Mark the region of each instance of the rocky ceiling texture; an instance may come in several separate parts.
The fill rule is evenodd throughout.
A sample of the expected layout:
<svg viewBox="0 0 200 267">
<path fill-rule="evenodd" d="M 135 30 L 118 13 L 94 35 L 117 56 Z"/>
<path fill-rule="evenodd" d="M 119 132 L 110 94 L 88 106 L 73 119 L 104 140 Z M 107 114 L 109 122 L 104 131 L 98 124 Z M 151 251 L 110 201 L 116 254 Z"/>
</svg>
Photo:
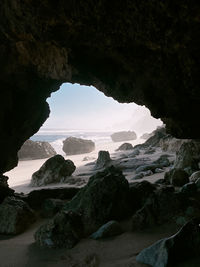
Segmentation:
<svg viewBox="0 0 200 267">
<path fill-rule="evenodd" d="M 1 157 L 0 162 L 0 174 L 14 167 L 17 162 L 17 152 L 23 143 L 27 139 L 37 131 L 49 115 L 49 108 L 46 99 L 54 91 L 58 90 L 60 85 L 64 82 L 78 83 L 86 85 L 93 85 L 107 96 L 111 96 L 120 102 L 134 102 L 148 107 L 155 118 L 161 118 L 166 123 L 168 131 L 179 138 L 199 138 L 198 124 L 200 92 L 199 86 L 200 82 L 199 64 L 200 58 L 200 2 L 192 0 L 118 0 L 114 1 L 100 0 L 86 0 L 82 1 L 64 0 L 0 0 L 0 82 L 1 86 L 0 97 L 0 123 L 1 127 L 0 138 Z"/>
</svg>

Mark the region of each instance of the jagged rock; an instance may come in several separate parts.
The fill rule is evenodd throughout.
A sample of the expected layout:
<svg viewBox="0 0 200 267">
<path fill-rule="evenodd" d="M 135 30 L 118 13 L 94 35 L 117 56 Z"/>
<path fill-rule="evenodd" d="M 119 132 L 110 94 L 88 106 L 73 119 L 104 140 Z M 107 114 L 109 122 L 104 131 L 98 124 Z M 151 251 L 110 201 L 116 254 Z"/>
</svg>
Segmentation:
<svg viewBox="0 0 200 267">
<path fill-rule="evenodd" d="M 196 182 L 200 177 L 200 171 L 197 171 L 193 173 L 189 178 L 190 181 L 192 182 Z"/>
<path fill-rule="evenodd" d="M 128 143 L 123 143 L 116 151 L 130 150 L 134 149 L 133 148 L 132 144 Z"/>
<path fill-rule="evenodd" d="M 112 134 L 111 137 L 112 141 L 115 142 L 119 142 L 133 140 L 137 139 L 137 136 L 135 132 L 133 131 L 120 131 L 122 132 L 117 132 Z"/>
<path fill-rule="evenodd" d="M 128 156 L 130 157 L 134 157 L 140 154 L 140 153 L 139 149 L 134 149 L 134 151 Z"/>
<path fill-rule="evenodd" d="M 110 165 L 112 161 L 110 157 L 110 155 L 108 151 L 99 151 L 98 154 L 98 158 L 96 162 L 95 167 L 97 169 L 105 168 L 109 166 Z"/>
<path fill-rule="evenodd" d="M 68 187 L 70 188 L 65 187 L 63 188 L 51 188 L 36 190 L 31 191 L 27 196 L 24 196 L 24 201 L 25 201 L 29 204 L 31 208 L 36 209 L 41 209 L 42 206 L 45 200 L 50 198 L 57 199 L 66 200 L 70 200 L 79 192 L 80 188 L 74 187 Z"/>
<path fill-rule="evenodd" d="M 35 218 L 35 216 L 33 212 L 30 208 L 27 203 L 22 200 L 16 198 L 16 197 L 12 196 L 4 199 L 4 200 L 0 206 L 0 234 L 18 234 L 24 231 L 30 224 L 34 222 Z"/>
<path fill-rule="evenodd" d="M 110 221 L 100 227 L 97 231 L 90 236 L 92 239 L 96 239 L 97 240 L 102 238 L 106 238 L 116 236 L 122 234 L 122 229 L 120 225 L 117 221 Z"/>
<path fill-rule="evenodd" d="M 183 193 L 188 196 L 191 196 L 195 194 L 197 190 L 197 185 L 193 182 L 189 182 L 191 183 L 188 183 L 184 185 L 183 186 L 180 190 L 181 193 Z"/>
<path fill-rule="evenodd" d="M 82 220 L 84 225 L 84 229 L 86 234 L 90 234 L 98 229 L 102 225 L 110 220 L 121 219 L 126 217 L 130 213 L 129 192 L 129 185 L 122 172 L 112 166 L 113 167 L 108 168 L 101 172 L 97 173 L 90 178 L 88 184 L 80 190 L 72 200 L 65 205 L 64 209 L 68 211 L 71 210 L 80 213 L 82 216 Z"/>
<path fill-rule="evenodd" d="M 151 194 L 145 199 L 144 204 L 133 216 L 132 219 L 132 231 L 141 230 L 157 225 L 160 225 L 167 222 L 172 221 L 174 220 L 174 216 L 175 218 L 179 213 L 184 212 L 184 210 L 187 204 L 185 198 L 185 196 L 180 194 L 174 193 L 174 188 L 170 188 L 163 186 L 165 187 L 162 187 L 156 191 L 154 190 L 153 194 Z"/>
<path fill-rule="evenodd" d="M 42 216 L 46 218 L 49 218 L 54 216 L 57 212 L 61 211 L 61 210 L 66 202 L 66 201 L 59 199 L 54 199 L 50 198 L 52 199 L 46 199 L 42 204 Z"/>
<path fill-rule="evenodd" d="M 175 186 L 183 186 L 183 185 L 188 183 L 189 181 L 189 176 L 184 170 L 180 169 L 171 169 L 170 171 L 166 172 L 164 178 L 166 183 L 171 184 Z"/>
<path fill-rule="evenodd" d="M 136 174 L 140 173 L 141 172 L 149 171 L 149 170 L 154 172 L 156 168 L 161 168 L 162 167 L 161 164 L 157 164 L 153 163 L 151 164 L 147 164 L 139 167 L 135 170 Z"/>
<path fill-rule="evenodd" d="M 31 180 L 31 186 L 42 186 L 53 183 L 60 183 L 67 182 L 68 177 L 72 175 L 76 168 L 74 164 L 71 160 L 66 160 L 60 155 L 55 155 L 55 156 L 47 160 L 41 167 L 37 172 L 33 173 Z"/>
<path fill-rule="evenodd" d="M 160 146 L 163 151 L 168 152 L 174 153 L 178 152 L 180 148 L 183 143 L 189 141 L 186 139 L 179 139 L 175 138 L 170 135 L 168 135 L 164 137 L 160 140 Z"/>
<path fill-rule="evenodd" d="M 9 187 L 7 182 L 9 178 L 7 176 L 1 175 L 0 176 L 0 203 L 8 196 L 12 196 L 14 194 L 14 190 L 10 188 Z"/>
<path fill-rule="evenodd" d="M 193 219 L 186 224 L 174 235 L 168 238 L 163 239 L 158 241 L 149 247 L 144 249 L 135 259 L 139 262 L 144 263 L 154 267 L 164 267 L 174 265 L 174 267 L 177 263 L 184 262 L 184 260 L 192 258 L 199 255 L 200 247 L 200 228 L 199 226 L 200 222 L 200 218 L 195 218 L 197 219 Z"/>
<path fill-rule="evenodd" d="M 47 142 L 41 142 L 37 141 L 27 140 L 23 145 L 20 150 L 19 149 L 18 156 L 19 160 L 28 160 L 39 159 L 48 158 L 53 156 L 56 155 L 56 152 L 52 146 Z"/>
<path fill-rule="evenodd" d="M 63 142 L 63 151 L 64 151 L 66 155 L 72 155 L 88 153 L 92 152 L 95 148 L 95 143 L 93 141 L 79 138 L 73 137 L 67 137 Z"/>
<path fill-rule="evenodd" d="M 137 182 L 130 184 L 129 192 L 129 196 L 131 205 L 133 211 L 135 211 L 139 209 L 143 206 L 147 199 L 149 197 L 153 194 L 156 189 L 156 185 L 153 184 L 145 180 L 144 181 L 138 182 Z"/>
<path fill-rule="evenodd" d="M 185 168 L 190 167 L 194 170 L 198 170 L 199 169 L 198 164 L 200 161 L 200 142 L 192 140 L 183 143 L 177 153 L 176 158 L 174 165 L 175 168 L 180 168 L 184 169 Z"/>
<path fill-rule="evenodd" d="M 166 167 L 170 166 L 170 162 L 168 158 L 170 156 L 168 155 L 164 155 L 166 154 L 162 155 L 158 158 L 158 159 L 153 162 L 155 164 L 159 164 L 161 168 L 162 167 Z"/>
<path fill-rule="evenodd" d="M 43 247 L 54 248 L 67 248 L 69 249 L 75 246 L 83 235 L 83 229 L 80 214 L 71 211 L 67 212 L 62 211 L 57 214 L 54 218 L 50 220 L 39 228 L 36 232 L 34 236 L 37 243 L 39 245 Z"/>
</svg>

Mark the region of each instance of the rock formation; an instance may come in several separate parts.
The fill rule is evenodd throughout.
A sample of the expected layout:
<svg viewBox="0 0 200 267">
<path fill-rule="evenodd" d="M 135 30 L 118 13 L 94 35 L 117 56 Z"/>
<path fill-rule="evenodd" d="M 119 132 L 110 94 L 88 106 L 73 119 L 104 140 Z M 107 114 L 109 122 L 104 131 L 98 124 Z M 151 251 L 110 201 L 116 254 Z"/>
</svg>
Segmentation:
<svg viewBox="0 0 200 267">
<path fill-rule="evenodd" d="M 49 159 L 43 164 L 39 170 L 34 173 L 33 174 L 31 180 L 31 186 L 42 186 L 54 183 L 62 183 L 67 182 L 68 179 L 72 174 L 75 171 L 76 167 L 72 161 L 68 159 L 69 160 L 65 160 L 61 155 L 56 155 L 54 156 Z"/>
<path fill-rule="evenodd" d="M 73 137 L 67 137 L 63 142 L 63 150 L 66 154 L 67 155 L 72 155 L 88 153 L 92 152 L 95 148 L 95 143 L 93 141 L 79 138 Z"/>
<path fill-rule="evenodd" d="M 116 151 L 130 150 L 133 150 L 133 148 L 132 144 L 128 143 L 123 143 Z"/>
<path fill-rule="evenodd" d="M 111 138 L 113 142 L 117 142 L 126 141 L 133 140 L 137 139 L 137 136 L 135 132 L 133 131 L 120 131 L 122 132 L 117 132 L 112 134 L 111 137 Z"/>
<path fill-rule="evenodd" d="M 39 159 L 48 158 L 53 156 L 56 155 L 56 152 L 51 145 L 47 142 L 41 142 L 37 141 L 27 140 L 23 145 L 20 150 L 19 149 L 18 156 L 19 160 L 28 160 Z"/>
<path fill-rule="evenodd" d="M 108 151 L 99 151 L 98 154 L 98 156 L 95 166 L 96 169 L 100 169 L 105 168 L 111 165 L 112 161 L 110 157 L 110 155 Z"/>
<path fill-rule="evenodd" d="M 94 86 L 99 90 L 121 102 L 133 102 L 148 107 L 154 117 L 163 119 L 168 131 L 174 136 L 184 138 L 200 138 L 197 124 L 199 111 L 199 85 L 200 81 L 199 70 L 199 13 L 200 7 L 198 2 L 181 1 L 170 3 L 166 1 L 148 1 L 144 0 L 128 2 L 117 1 L 113 4 L 109 1 L 98 1 L 94 4 L 91 0 L 76 3 L 63 1 L 55 2 L 47 0 L 36 4 L 31 1 L 1 0 L 0 32 L 1 46 L 0 52 L 1 66 L 0 76 L 1 88 L 0 123 L 1 127 L 0 144 L 2 156 L 0 163 L 0 170 L 1 174 L 17 165 L 17 152 L 25 141 L 37 131 L 49 115 L 49 108 L 46 100 L 52 92 L 57 91 L 63 82 L 68 82 Z"/>
</svg>

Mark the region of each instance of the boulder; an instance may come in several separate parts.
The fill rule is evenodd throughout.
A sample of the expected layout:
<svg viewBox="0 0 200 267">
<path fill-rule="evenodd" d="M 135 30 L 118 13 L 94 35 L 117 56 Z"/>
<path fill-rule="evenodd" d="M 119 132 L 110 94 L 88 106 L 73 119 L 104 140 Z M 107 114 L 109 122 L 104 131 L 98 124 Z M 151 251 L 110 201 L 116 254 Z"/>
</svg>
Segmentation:
<svg viewBox="0 0 200 267">
<path fill-rule="evenodd" d="M 69 249 L 75 246 L 83 235 L 83 229 L 80 215 L 76 213 L 71 211 L 67 212 L 62 211 L 57 214 L 54 218 L 50 220 L 39 228 L 36 232 L 34 236 L 35 239 L 37 244 L 42 247 L 53 248 L 67 248 Z"/>
<path fill-rule="evenodd" d="M 36 190 L 31 191 L 27 196 L 24 196 L 24 201 L 26 201 L 29 205 L 31 208 L 36 209 L 41 209 L 41 208 L 43 204 L 46 199 L 53 199 L 70 200 L 79 192 L 80 188 L 74 187 L 63 187 L 59 188 L 51 188 Z"/>
<path fill-rule="evenodd" d="M 49 159 L 43 164 L 39 170 L 34 173 L 33 173 L 31 181 L 31 186 L 44 186 L 48 184 L 57 183 L 62 183 L 67 182 L 68 177 L 72 175 L 76 168 L 74 164 L 71 160 L 66 160 L 60 155 L 55 155 L 55 156 Z"/>
<path fill-rule="evenodd" d="M 154 244 L 149 247 L 142 250 L 136 258 L 137 261 L 155 267 L 165 267 L 173 265 L 174 266 L 179 263 L 184 262 L 184 260 L 192 258 L 199 255 L 200 247 L 200 228 L 199 226 L 200 222 L 200 218 L 195 218 L 190 221 L 183 226 L 176 234 L 158 241 Z"/>
<path fill-rule="evenodd" d="M 29 225 L 35 221 L 35 216 L 33 212 L 30 208 L 27 203 L 13 196 L 12 196 L 4 199 L 4 200 L 0 206 L 0 234 L 18 234 L 24 231 Z"/>
<path fill-rule="evenodd" d="M 193 173 L 189 178 L 190 181 L 192 182 L 196 182 L 200 177 L 200 171 L 197 171 Z"/>
<path fill-rule="evenodd" d="M 0 178 L 0 202 L 1 204 L 3 200 L 8 196 L 12 196 L 14 194 L 14 190 L 10 188 L 9 187 L 7 182 L 9 178 L 7 176 L 1 175 Z"/>
<path fill-rule="evenodd" d="M 184 185 L 183 186 L 180 190 L 180 192 L 188 196 L 192 196 L 196 193 L 197 189 L 197 185 L 193 182 L 190 182 Z"/>
<path fill-rule="evenodd" d="M 105 168 L 109 166 L 110 165 L 112 161 L 110 157 L 110 155 L 108 151 L 99 151 L 98 154 L 98 158 L 96 162 L 95 167 L 97 169 Z"/>
<path fill-rule="evenodd" d="M 18 156 L 19 160 L 28 160 L 39 159 L 48 158 L 53 156 L 56 155 L 56 152 L 52 146 L 47 142 L 41 142 L 37 141 L 27 140 L 18 152 Z"/>
<path fill-rule="evenodd" d="M 123 233 L 123 231 L 120 224 L 116 221 L 110 221 L 108 222 L 102 226 L 94 233 L 90 236 L 91 238 L 96 240 L 104 238 L 107 238 L 119 235 Z"/>
<path fill-rule="evenodd" d="M 177 153 L 176 158 L 174 165 L 175 168 L 180 168 L 184 169 L 185 168 L 190 167 L 194 170 L 198 170 L 199 169 L 198 164 L 200 160 L 200 142 L 192 140 L 183 143 Z"/>
<path fill-rule="evenodd" d="M 66 155 L 75 155 L 80 154 L 89 153 L 95 150 L 95 143 L 93 141 L 79 138 L 73 137 L 67 137 L 63 142 L 63 151 L 64 151 Z"/>
<path fill-rule="evenodd" d="M 117 132 L 112 134 L 111 137 L 112 141 L 115 142 L 119 142 L 133 140 L 137 139 L 137 136 L 135 132 L 133 131 L 120 131 L 122 132 Z"/>
<path fill-rule="evenodd" d="M 141 172 L 149 171 L 149 170 L 154 172 L 156 168 L 160 168 L 163 167 L 159 164 L 151 163 L 153 164 L 146 164 L 137 168 L 135 171 L 136 173 L 137 174 Z"/>
<path fill-rule="evenodd" d="M 179 139 L 172 137 L 174 136 L 168 135 L 164 137 L 160 140 L 160 146 L 163 151 L 167 152 L 174 153 L 178 152 L 180 148 L 183 143 L 189 141 L 186 139 Z"/>
<path fill-rule="evenodd" d="M 166 167 L 170 166 L 170 162 L 168 158 L 170 156 L 166 154 L 162 154 L 164 155 L 161 155 L 158 159 L 153 162 L 155 164 L 159 164 L 162 169 L 162 167 Z"/>
<path fill-rule="evenodd" d="M 175 168 L 171 169 L 170 171 L 166 172 L 164 177 L 165 181 L 167 184 L 171 184 L 175 186 L 182 186 L 187 183 L 189 182 L 189 177 L 188 173 L 181 169 L 173 169 Z"/>
<path fill-rule="evenodd" d="M 81 214 L 85 232 L 86 234 L 90 234 L 96 231 L 102 225 L 110 220 L 114 220 L 123 219 L 130 214 L 129 191 L 129 186 L 128 182 L 125 178 L 121 171 L 112 166 L 102 171 L 97 173 L 90 178 L 87 185 L 81 189 L 75 197 L 65 205 L 64 210 L 70 211 L 71 210 L 77 212 Z"/>
<path fill-rule="evenodd" d="M 42 217 L 49 218 L 53 217 L 54 215 L 60 211 L 61 211 L 61 210 L 66 202 L 66 199 L 65 201 L 60 199 L 55 199 L 49 198 L 51 199 L 46 199 L 42 204 L 42 209 L 41 211 Z"/>
<path fill-rule="evenodd" d="M 132 144 L 128 143 L 124 143 L 115 151 L 122 151 L 126 150 L 124 151 L 129 150 L 133 150 L 133 148 Z"/>
</svg>

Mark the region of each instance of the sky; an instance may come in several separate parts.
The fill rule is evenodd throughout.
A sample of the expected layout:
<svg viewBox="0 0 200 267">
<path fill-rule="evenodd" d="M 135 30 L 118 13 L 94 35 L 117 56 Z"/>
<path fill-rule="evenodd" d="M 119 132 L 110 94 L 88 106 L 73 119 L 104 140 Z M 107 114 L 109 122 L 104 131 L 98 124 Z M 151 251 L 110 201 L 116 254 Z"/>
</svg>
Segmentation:
<svg viewBox="0 0 200 267">
<path fill-rule="evenodd" d="M 158 126 L 162 124 L 162 122 L 151 117 L 149 110 L 143 106 L 139 106 L 134 103 L 124 104 L 119 103 L 112 98 L 106 96 L 95 88 L 91 86 L 82 86 L 78 84 L 73 84 L 65 83 L 60 87 L 59 91 L 52 93 L 51 97 L 47 100 L 51 111 L 50 116 L 44 124 L 42 128 L 51 128 L 75 130 L 88 130 L 105 131 L 128 130 L 134 130 L 140 134 L 153 131 Z"/>
</svg>

